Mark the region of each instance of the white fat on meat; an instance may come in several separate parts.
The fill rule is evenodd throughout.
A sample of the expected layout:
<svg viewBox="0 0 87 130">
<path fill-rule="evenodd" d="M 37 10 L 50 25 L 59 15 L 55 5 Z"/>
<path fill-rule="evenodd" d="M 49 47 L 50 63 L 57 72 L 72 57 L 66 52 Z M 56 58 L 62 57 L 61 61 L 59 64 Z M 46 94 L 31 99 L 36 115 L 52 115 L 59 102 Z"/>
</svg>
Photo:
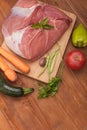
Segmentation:
<svg viewBox="0 0 87 130">
<path fill-rule="evenodd" d="M 26 28 L 23 29 L 16 32 L 13 32 L 12 35 L 5 37 L 5 40 L 7 45 L 13 52 L 17 52 L 17 54 L 22 56 L 23 58 L 24 56 L 20 50 L 19 47 L 19 45 L 21 41 Z"/>
<path fill-rule="evenodd" d="M 21 17 L 29 17 L 35 9 L 39 4 L 38 3 L 33 6 L 29 8 L 24 8 L 16 6 L 15 5 L 12 9 L 12 15 L 19 15 Z"/>
</svg>

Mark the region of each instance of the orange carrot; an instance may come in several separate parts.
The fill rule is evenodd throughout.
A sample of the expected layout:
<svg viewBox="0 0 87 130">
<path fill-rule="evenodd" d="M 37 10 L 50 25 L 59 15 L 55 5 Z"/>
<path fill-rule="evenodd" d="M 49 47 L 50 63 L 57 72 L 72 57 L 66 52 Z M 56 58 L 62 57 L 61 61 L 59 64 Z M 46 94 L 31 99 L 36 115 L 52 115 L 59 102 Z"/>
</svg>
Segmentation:
<svg viewBox="0 0 87 130">
<path fill-rule="evenodd" d="M 4 73 L 7 78 L 11 81 L 15 81 L 17 79 L 17 75 L 15 71 L 11 69 L 8 65 L 3 59 L 4 58 L 0 57 L 0 68 Z"/>
<path fill-rule="evenodd" d="M 30 69 L 30 66 L 29 68 L 28 64 L 25 63 L 21 60 L 15 55 L 14 54 L 9 52 L 1 47 L 0 48 L 0 53 L 5 59 L 6 57 L 6 61 L 7 60 L 12 64 L 18 69 L 24 73 L 28 73 Z"/>
</svg>

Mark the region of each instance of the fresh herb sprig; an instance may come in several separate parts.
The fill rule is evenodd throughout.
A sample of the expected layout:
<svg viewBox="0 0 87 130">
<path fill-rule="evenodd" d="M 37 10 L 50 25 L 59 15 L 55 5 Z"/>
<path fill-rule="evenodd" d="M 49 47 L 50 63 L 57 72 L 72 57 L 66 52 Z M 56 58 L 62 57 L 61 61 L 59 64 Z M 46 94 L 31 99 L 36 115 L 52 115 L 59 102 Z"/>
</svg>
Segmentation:
<svg viewBox="0 0 87 130">
<path fill-rule="evenodd" d="M 49 81 L 46 86 L 44 86 L 40 83 L 39 82 L 39 87 L 38 98 L 45 98 L 49 96 L 55 96 L 59 88 L 60 84 L 62 81 L 62 74 L 64 65 L 63 60 L 60 65 L 58 77 L 54 77 L 50 80 Z"/>
<path fill-rule="evenodd" d="M 55 27 L 47 23 L 49 22 L 48 18 L 45 18 L 39 22 L 32 25 L 30 26 L 34 29 L 39 29 L 40 27 L 43 31 L 45 29 L 51 29 Z"/>
</svg>

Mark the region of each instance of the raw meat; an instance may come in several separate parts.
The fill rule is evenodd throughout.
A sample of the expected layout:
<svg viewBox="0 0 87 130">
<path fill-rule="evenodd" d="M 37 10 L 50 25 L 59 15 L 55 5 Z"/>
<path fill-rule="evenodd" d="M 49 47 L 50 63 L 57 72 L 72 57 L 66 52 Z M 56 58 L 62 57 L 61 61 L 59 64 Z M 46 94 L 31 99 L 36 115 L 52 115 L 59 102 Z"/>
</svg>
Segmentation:
<svg viewBox="0 0 87 130">
<path fill-rule="evenodd" d="M 11 50 L 20 56 L 27 59 L 32 61 L 37 59 L 44 55 L 60 38 L 68 28 L 70 24 L 73 21 L 68 16 L 58 9 L 46 3 L 41 2 L 36 0 L 19 0 L 12 9 L 9 15 L 4 22 L 2 27 L 2 31 L 7 45 Z M 30 26 L 32 25 L 39 22 L 45 18 L 48 18 L 50 26 L 51 25 L 55 27 L 51 29 L 45 29 L 43 32 L 41 28 L 37 29 L 34 29 Z"/>
</svg>

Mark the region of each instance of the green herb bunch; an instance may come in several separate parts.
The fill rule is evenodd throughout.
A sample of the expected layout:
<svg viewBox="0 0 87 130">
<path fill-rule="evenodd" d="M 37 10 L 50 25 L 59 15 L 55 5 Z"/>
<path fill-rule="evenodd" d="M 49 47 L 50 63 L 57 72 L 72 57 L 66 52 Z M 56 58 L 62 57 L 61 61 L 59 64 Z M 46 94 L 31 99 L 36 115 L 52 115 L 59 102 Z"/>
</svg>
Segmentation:
<svg viewBox="0 0 87 130">
<path fill-rule="evenodd" d="M 40 83 L 39 82 L 39 87 L 38 98 L 45 98 L 49 96 L 55 96 L 59 88 L 61 81 L 62 83 L 62 79 L 63 65 L 64 67 L 63 60 L 60 65 L 59 72 L 58 76 L 57 77 L 53 77 L 53 78 L 49 80 L 49 82 L 44 86 Z"/>
</svg>

